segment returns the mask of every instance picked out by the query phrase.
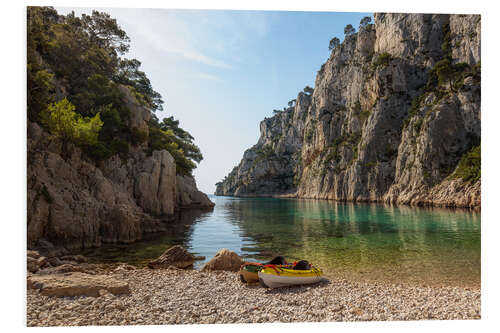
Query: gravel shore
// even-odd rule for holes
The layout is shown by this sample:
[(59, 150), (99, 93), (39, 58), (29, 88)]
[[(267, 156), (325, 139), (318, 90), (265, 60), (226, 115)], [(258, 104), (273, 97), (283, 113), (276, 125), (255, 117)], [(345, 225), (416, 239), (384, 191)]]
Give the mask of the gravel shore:
[(224, 272), (201, 272), (193, 270), (159, 270), (139, 269), (113, 271), (108, 275), (129, 283), (132, 294), (115, 296), (105, 292), (99, 297), (53, 297), (43, 296), (36, 290), (27, 290), (27, 326), (129, 325), (143, 325), (225, 323), (299, 322), (340, 321), (460, 319), (480, 319), (480, 289), (452, 287), (427, 287), (377, 282), (358, 282), (332, 278), (314, 285), (290, 287), (271, 290), (255, 285), (246, 286), (240, 282), (236, 273)]

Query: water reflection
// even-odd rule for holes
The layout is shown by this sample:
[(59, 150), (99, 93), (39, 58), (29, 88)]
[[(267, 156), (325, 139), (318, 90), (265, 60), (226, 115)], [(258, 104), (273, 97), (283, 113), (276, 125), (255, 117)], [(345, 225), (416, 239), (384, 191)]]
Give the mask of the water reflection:
[(427, 281), (461, 284), (478, 284), (480, 279), (480, 215), (476, 212), (435, 208), (424, 208), (400, 207), (370, 204), (339, 203), (313, 200), (267, 199), (235, 199), (217, 198), (220, 209), (231, 211), (227, 216), (229, 222), (241, 229), (241, 238), (247, 241), (253, 240), (253, 245), (241, 247), (239, 253), (249, 259), (266, 260), (275, 255), (281, 254), (293, 259), (309, 259), (333, 274), (349, 275), (354, 274), (379, 278), (400, 280)]
[(173, 245), (184, 245), (190, 242), (193, 236), (193, 224), (205, 219), (212, 214), (212, 210), (200, 209), (190, 209), (178, 213), (175, 222), (165, 222), (165, 232), (161, 232), (145, 235), (141, 241), (129, 244), (105, 244), (98, 248), (86, 250), (83, 254), (87, 256), (94, 262), (108, 263), (125, 262), (138, 266), (143, 266), (150, 260), (159, 256), (169, 247)]
[[(480, 280), (480, 214), (472, 211), (435, 208), (418, 208), (372, 204), (335, 203), (330, 201), (289, 199), (210, 197), (217, 204), (212, 212), (186, 211), (183, 215), (178, 227), (173, 231), (149, 241), (123, 246), (117, 252), (116, 247), (110, 247), (107, 257), (111, 261), (114, 254), (125, 260), (128, 255), (137, 263), (159, 256), (165, 248), (173, 244), (183, 244), (189, 251), (210, 259), (220, 248), (227, 248), (250, 260), (267, 260), (276, 255), (283, 255), (290, 259), (306, 259), (317, 264), (330, 274), (368, 278), (452, 284), (478, 285)], [(196, 267), (200, 267), (204, 262), (197, 262)]]

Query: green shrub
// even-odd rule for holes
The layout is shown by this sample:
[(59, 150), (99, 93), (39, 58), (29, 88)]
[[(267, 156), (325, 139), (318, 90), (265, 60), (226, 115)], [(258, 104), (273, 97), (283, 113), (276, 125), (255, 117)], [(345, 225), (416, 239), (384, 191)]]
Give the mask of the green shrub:
[(461, 63), (453, 64), (448, 57), (437, 62), (430, 72), (426, 87), (426, 91), (438, 93), (439, 87), (447, 84), (452, 92), (456, 92), (463, 84), (464, 77), (470, 76), (477, 77), (477, 68), (471, 68), (469, 64), (465, 63)]
[(84, 152), (85, 152), (87, 156), (96, 161), (106, 160), (107, 159), (114, 155), (114, 151), (113, 151), (106, 145), (101, 142), (96, 143), (98, 144), (84, 146)]
[(450, 56), (451, 54), (451, 35), (450, 28), (449, 24), (445, 24), (443, 28), (443, 41), (441, 45), (441, 48), (445, 55), (446, 56)]
[(329, 164), (333, 161), (337, 164), (341, 161), (341, 157), (339, 153), (338, 152), (336, 145), (335, 147), (330, 147), (329, 150), (328, 154), (325, 157), (324, 162), (325, 164)]
[(40, 113), (46, 110), (48, 105), (53, 101), (53, 92), (54, 88), (52, 82), (53, 74), (52, 74), (45, 70), (39, 70), (37, 65), (32, 64), (28, 64), (27, 69), (27, 100), (28, 108), (27, 107), (28, 117), (31, 121), (40, 122)]
[(139, 145), (145, 142), (146, 142), (148, 137), (146, 132), (142, 131), (135, 127), (131, 129), (130, 140), (131, 143), (135, 146)]
[(374, 60), (373, 65), (376, 68), (380, 66), (385, 67), (389, 65), (392, 60), (392, 56), (389, 53), (385, 52), (381, 54), (377, 56), (378, 57)]
[(375, 25), (373, 24), (368, 24), (367, 26), (366, 24), (365, 30), (369, 32), (372, 32), (370, 31), (374, 30)]
[(65, 97), (64, 99), (56, 103), (49, 105), (47, 109), (41, 113), (42, 122), (49, 130), (52, 134), (64, 140), (83, 145), (92, 145), (97, 144), (99, 132), (103, 124), (98, 113), (93, 117), (83, 117), (75, 112), (75, 106), (69, 102)]
[(150, 154), (155, 150), (167, 150), (172, 156), (176, 163), (176, 173), (183, 175), (191, 175), (196, 165), (194, 162), (200, 162), (203, 158), (198, 147), (192, 143), (193, 137), (186, 131), (178, 127), (179, 122), (172, 117), (165, 118), (160, 124), (155, 117), (149, 122), (149, 129), (148, 152)]
[(124, 158), (128, 156), (129, 150), (129, 143), (125, 140), (121, 139), (123, 140), (116, 140), (111, 143), (111, 148), (114, 154), (115, 153), (116, 154), (117, 153)]
[(462, 157), (459, 163), (456, 171), (455, 176), (460, 178), (465, 181), (469, 181), (473, 183), (477, 182), (481, 177), (481, 149), (480, 145), (475, 147), (465, 154)]
[(275, 155), (275, 153), (271, 146), (267, 145), (268, 146), (265, 146), (260, 150), (257, 151), (257, 154), (261, 156), (262, 159), (269, 159)]

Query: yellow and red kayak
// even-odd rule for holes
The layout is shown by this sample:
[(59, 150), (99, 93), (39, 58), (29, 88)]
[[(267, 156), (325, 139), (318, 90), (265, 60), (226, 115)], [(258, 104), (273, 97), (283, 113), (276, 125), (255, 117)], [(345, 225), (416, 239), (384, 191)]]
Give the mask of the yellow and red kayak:
[(273, 288), (283, 287), (295, 285), (311, 284), (316, 283), (322, 280), (323, 271), (321, 269), (311, 266), (305, 270), (300, 270), (280, 267), (273, 265), (265, 265), (258, 273), (259, 281), (264, 287)]
[[(259, 281), (259, 279), (258, 272), (262, 269), (263, 269), (266, 264), (259, 263), (255, 262), (245, 262), (240, 268), (239, 275), (241, 282), (246, 283), (254, 283)], [(291, 265), (287, 264), (285, 265), (274, 265), (277, 267), (291, 267)]]

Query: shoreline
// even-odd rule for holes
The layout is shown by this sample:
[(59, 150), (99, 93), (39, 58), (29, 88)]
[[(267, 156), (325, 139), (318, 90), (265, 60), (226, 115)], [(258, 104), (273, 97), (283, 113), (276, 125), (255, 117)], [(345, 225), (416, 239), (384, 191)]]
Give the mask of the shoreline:
[(308, 322), (359, 321), (384, 320), (481, 319), (481, 288), (455, 287), (429, 287), (400, 283), (357, 281), (326, 275), (327, 279), (317, 284), (273, 289), (264, 289), (257, 284), (245, 285), (240, 282), (237, 273), (221, 271), (207, 272), (173, 269), (153, 270), (145, 268), (129, 270), (119, 266), (112, 270), (99, 273), (128, 283), (132, 293), (128, 295), (115, 295), (103, 292), (100, 297), (64, 297), (42, 296), (37, 289), (27, 289), (27, 326), (135, 325), (195, 324), (214, 323)]
[[(400, 283), (411, 286), (439, 288), (443, 287), (475, 289), (481, 290), (481, 277), (475, 278), (458, 276), (446, 277), (442, 275), (435, 275), (433, 271), (422, 274), (415, 275), (410, 272), (401, 272), (387, 271), (383, 269), (378, 270), (364, 269), (362, 271), (355, 269), (345, 269), (341, 270), (325, 267), (321, 267), (326, 278), (333, 279), (343, 279), (363, 283), (380, 283), (389, 284)], [(87, 258), (89, 264), (98, 266), (107, 271), (111, 271), (121, 265), (128, 265), (133, 266), (136, 270), (146, 269), (149, 262), (157, 257), (145, 258), (137, 262), (123, 261), (111, 261), (106, 262), (90, 256), (88, 252), (76, 253), (83, 255)], [(199, 271), (203, 265), (197, 259), (194, 266), (188, 270)], [(241, 259), (248, 261), (245, 257)]]
[(299, 196), (295, 193), (289, 194), (278, 194), (232, 195), (219, 195), (214, 193), (213, 196), (218, 197), (243, 198), (267, 198), (284, 199), (307, 200), (312, 200), (327, 201), (336, 203), (355, 204), (372, 204), (395, 207), (405, 207), (421, 209), (431, 209), (435, 208), (440, 209), (449, 209), (454, 210), (454, 209), (471, 211), (476, 212), (481, 212), (481, 205), (471, 206), (466, 206), (442, 204), (430, 201), (420, 202), (414, 204), (408, 203), (389, 202), (382, 200), (353, 200), (343, 199), (321, 198), (315, 197)]

